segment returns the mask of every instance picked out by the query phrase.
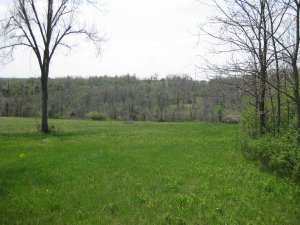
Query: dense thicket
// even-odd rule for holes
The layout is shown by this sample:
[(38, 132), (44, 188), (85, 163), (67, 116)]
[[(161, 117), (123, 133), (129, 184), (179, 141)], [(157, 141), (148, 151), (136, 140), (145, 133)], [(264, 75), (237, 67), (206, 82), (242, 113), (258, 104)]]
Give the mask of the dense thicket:
[[(238, 113), (241, 109), (243, 94), (232, 87), (224, 86), (223, 82), (217, 79), (209, 81), (196, 81), (185, 75), (170, 76), (165, 79), (158, 79), (154, 77), (145, 80), (141, 80), (133, 76), (126, 75), (119, 77), (91, 77), (87, 79), (70, 77), (53, 79), (49, 79), (49, 106), (48, 113), (50, 117), (62, 117), (66, 118), (71, 117), (85, 118), (89, 116), (96, 118), (98, 113), (102, 119), (125, 120), (158, 120), (162, 121), (166, 120), (171, 121), (196, 120), (213, 121), (227, 121), (236, 122)], [(28, 79), (0, 79), (0, 112), (2, 116), (22, 116), (31, 117), (40, 115), (41, 96), (41, 91), (39, 80), (34, 78)]]

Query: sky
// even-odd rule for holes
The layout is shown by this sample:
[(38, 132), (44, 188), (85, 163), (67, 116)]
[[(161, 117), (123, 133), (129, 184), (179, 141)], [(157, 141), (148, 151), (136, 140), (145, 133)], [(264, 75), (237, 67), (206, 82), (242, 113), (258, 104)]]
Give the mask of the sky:
[[(156, 74), (162, 77), (173, 74), (188, 74), (193, 77), (196, 75), (199, 80), (202, 75), (198, 73), (195, 66), (201, 62), (199, 55), (203, 54), (206, 50), (205, 43), (198, 44), (198, 24), (204, 22), (211, 12), (209, 8), (200, 4), (195, 0), (101, 0), (101, 12), (94, 10), (90, 11), (86, 10), (82, 16), (91, 19), (97, 26), (100, 33), (104, 35), (106, 40), (102, 46), (102, 53), (100, 57), (95, 56), (93, 46), (84, 42), (79, 42), (79, 45), (68, 52), (61, 50), (57, 51), (52, 61), (50, 71), (50, 77), (79, 76), (83, 77), (107, 75), (111, 76), (128, 74), (135, 75), (140, 78), (146, 78)], [(5, 65), (0, 65), (0, 77), (40, 77), (39, 70), (33, 53), (28, 50), (23, 50), (15, 53), (13, 62)], [(0, 0), (0, 13), (4, 14), (7, 10), (5, 7), (5, 0)]]

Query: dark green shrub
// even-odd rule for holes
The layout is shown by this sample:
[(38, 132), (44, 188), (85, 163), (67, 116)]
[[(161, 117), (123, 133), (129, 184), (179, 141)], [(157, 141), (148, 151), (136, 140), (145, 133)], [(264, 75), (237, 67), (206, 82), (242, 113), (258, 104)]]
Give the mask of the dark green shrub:
[(277, 138), (271, 137), (265, 137), (258, 139), (252, 139), (248, 137), (244, 138), (241, 142), (241, 150), (247, 157), (252, 159), (258, 161), (263, 168), (274, 172), (278, 175), (292, 178), (299, 182), (300, 180), (300, 160), (299, 156), (300, 148), (295, 142), (291, 141), (291, 137), (285, 135)]

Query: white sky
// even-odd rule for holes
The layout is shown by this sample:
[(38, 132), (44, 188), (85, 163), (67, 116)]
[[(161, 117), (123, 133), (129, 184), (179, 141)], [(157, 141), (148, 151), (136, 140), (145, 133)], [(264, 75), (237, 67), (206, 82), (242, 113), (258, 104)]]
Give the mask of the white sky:
[[(50, 77), (61, 77), (69, 75), (86, 77), (93, 75), (108, 75), (110, 76), (128, 74), (126, 73), (135, 74), (141, 78), (148, 77), (156, 73), (162, 77), (169, 74), (182, 73), (186, 73), (194, 77), (195, 73), (195, 65), (200, 63), (199, 55), (205, 51), (205, 46), (201, 45), (197, 45), (198, 39), (197, 35), (198, 29), (197, 24), (203, 22), (210, 13), (210, 9), (200, 4), (195, 0), (101, 0), (104, 3), (103, 12), (94, 17), (94, 21), (98, 24), (100, 32), (106, 35), (107, 40), (103, 45), (103, 50), (102, 57), (96, 58), (93, 50), (93, 46), (84, 43), (75, 48), (69, 53), (62, 51), (58, 51), (52, 61), (50, 72)], [(4, 66), (0, 64), (0, 77), (39, 77), (39, 71), (35, 59), (30, 51), (19, 51), (15, 56), (15, 61)], [(7, 0), (0, 0), (0, 13), (4, 11), (3, 3)]]

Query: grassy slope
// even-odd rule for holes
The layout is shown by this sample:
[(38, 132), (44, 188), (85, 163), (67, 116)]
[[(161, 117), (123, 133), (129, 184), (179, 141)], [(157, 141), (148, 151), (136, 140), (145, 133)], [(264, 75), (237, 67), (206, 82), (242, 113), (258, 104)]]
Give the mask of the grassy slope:
[[(300, 224), (300, 188), (286, 180), (277, 179), (270, 174), (260, 172), (255, 165), (245, 160), (236, 149), (236, 126), (198, 123), (172, 123), (138, 122), (131, 123), (54, 120), (49, 121), (59, 131), (47, 136), (36, 132), (34, 119), (0, 118), (0, 224), (226, 224), (278, 224)], [(26, 154), (24, 161), (18, 157), (21, 152)]]

